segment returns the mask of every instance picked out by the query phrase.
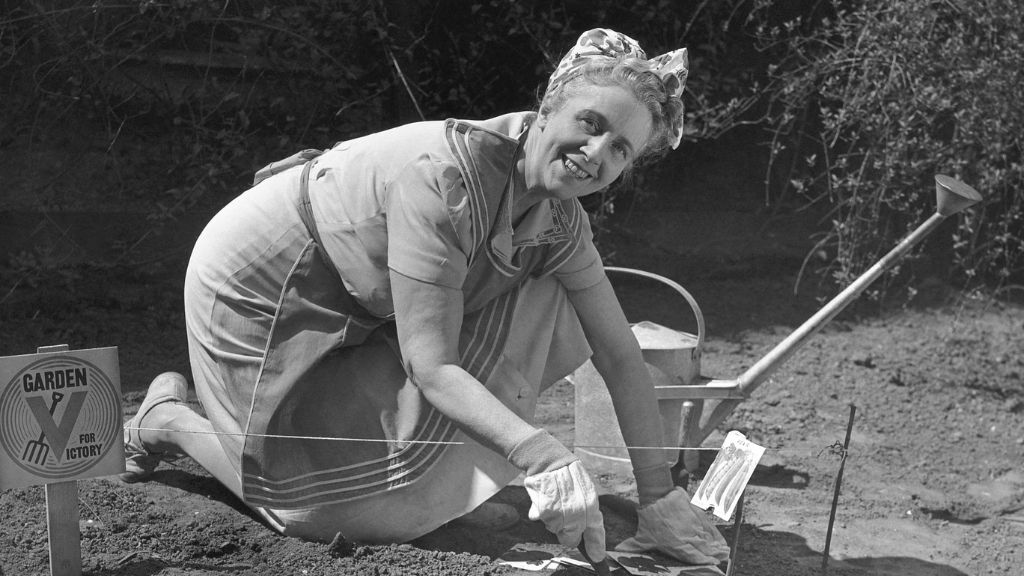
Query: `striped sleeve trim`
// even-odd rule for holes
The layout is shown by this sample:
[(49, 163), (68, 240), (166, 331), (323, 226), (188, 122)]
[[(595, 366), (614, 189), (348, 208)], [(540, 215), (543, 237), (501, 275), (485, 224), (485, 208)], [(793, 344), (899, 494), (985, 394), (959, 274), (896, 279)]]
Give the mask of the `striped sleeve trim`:
[(469, 195), (472, 209), (471, 227), (473, 248), (468, 265), (472, 266), (478, 254), (482, 239), (487, 229), (487, 216), (490, 212), (487, 201), (478, 172), (470, 167), (475, 165), (472, 149), (468, 141), (468, 135), (472, 129), (470, 125), (451, 120), (445, 122), (445, 138), (462, 175)]

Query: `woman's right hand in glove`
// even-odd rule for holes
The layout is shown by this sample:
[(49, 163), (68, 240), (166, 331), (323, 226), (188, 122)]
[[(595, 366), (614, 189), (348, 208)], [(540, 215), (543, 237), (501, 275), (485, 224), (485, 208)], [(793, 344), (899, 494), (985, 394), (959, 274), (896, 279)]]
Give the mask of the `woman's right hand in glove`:
[(606, 558), (605, 530), (595, 488), (588, 474), (576, 456), (546, 431), (539, 429), (522, 440), (513, 448), (508, 457), (511, 463), (527, 473), (524, 484), (531, 501), (529, 519), (542, 521), (550, 532), (554, 533), (562, 545), (575, 548), (581, 541), (591, 562), (600, 562)]

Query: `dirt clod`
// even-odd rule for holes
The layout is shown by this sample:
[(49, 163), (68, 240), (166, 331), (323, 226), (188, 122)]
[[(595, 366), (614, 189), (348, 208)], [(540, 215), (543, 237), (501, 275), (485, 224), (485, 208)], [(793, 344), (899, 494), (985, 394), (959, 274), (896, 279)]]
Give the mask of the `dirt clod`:
[(328, 554), (336, 558), (352, 556), (356, 550), (356, 546), (351, 542), (344, 538), (342, 533), (338, 532), (329, 544), (328, 547)]

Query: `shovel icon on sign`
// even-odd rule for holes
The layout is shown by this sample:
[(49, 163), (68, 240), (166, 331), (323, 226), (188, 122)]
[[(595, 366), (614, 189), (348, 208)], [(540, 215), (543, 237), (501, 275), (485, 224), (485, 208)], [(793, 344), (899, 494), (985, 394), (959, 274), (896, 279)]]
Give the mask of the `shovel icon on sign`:
[[(22, 458), (24, 461), (28, 461), (33, 464), (40, 465), (43, 463), (49, 454), (50, 448), (46, 442), (45, 431), (41, 431), (38, 440), (29, 441), (26, 445)], [(63, 400), (64, 396), (61, 392), (52, 392), (51, 397), (52, 401), (49, 410), (50, 417), (52, 417), (58, 404)]]

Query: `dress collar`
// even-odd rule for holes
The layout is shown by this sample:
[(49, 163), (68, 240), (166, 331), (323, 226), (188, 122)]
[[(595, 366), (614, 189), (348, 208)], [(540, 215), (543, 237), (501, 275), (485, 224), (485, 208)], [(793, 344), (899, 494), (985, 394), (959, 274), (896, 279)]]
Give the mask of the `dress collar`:
[(545, 199), (530, 207), (517, 225), (513, 226), (512, 217), (514, 200), (522, 183), (515, 173), (515, 163), (523, 152), (532, 119), (527, 119), (518, 138), (519, 144), (517, 148), (512, 170), (507, 181), (496, 220), (489, 243), (491, 254), (499, 259), (504, 266), (517, 271), (520, 267), (518, 256), (520, 248), (557, 242), (568, 237), (568, 231), (559, 226), (553, 216), (553, 200)]

